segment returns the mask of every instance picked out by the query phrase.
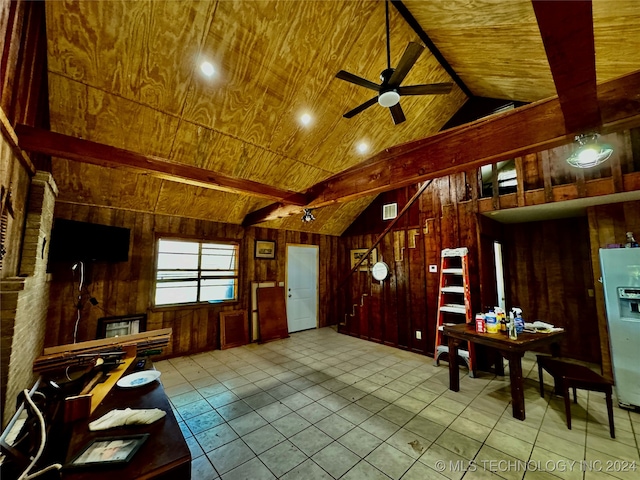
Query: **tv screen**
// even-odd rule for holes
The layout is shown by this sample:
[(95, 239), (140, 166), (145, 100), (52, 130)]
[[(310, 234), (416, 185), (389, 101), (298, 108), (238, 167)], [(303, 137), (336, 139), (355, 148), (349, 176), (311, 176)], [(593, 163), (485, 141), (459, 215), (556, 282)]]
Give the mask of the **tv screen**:
[(101, 262), (123, 262), (128, 260), (130, 229), (62, 219), (55, 219), (52, 231), (49, 258), (49, 262), (103, 261)]

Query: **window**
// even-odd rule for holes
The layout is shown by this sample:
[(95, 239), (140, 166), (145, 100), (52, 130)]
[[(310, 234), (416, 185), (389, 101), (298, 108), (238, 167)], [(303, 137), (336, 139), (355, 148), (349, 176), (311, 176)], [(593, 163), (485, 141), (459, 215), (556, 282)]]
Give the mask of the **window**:
[(155, 306), (187, 304), (205, 302), (216, 302), (237, 300), (238, 285), (238, 245), (230, 242), (204, 242), (179, 239), (159, 238), (158, 243), (158, 250), (155, 289)]

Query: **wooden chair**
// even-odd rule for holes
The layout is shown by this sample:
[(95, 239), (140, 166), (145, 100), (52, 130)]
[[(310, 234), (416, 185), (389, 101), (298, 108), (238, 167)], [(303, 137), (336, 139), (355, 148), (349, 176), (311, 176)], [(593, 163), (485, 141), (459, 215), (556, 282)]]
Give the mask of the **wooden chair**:
[(606, 399), (610, 431), (611, 438), (615, 438), (615, 433), (612, 400), (612, 388), (613, 382), (596, 373), (588, 367), (544, 355), (537, 355), (538, 368), (540, 387), (540, 394), (544, 399), (543, 369), (554, 377), (556, 394), (562, 393), (564, 399), (567, 424), (568, 429), (571, 429), (571, 411), (569, 393), (569, 389), (573, 388), (574, 403), (577, 403), (576, 389), (582, 389), (590, 391), (602, 392), (606, 394)]

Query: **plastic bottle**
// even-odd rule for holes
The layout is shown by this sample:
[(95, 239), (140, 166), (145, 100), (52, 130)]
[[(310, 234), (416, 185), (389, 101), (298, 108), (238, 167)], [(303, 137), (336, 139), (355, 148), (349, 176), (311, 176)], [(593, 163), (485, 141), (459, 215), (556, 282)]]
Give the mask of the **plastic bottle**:
[(499, 329), (499, 328), (496, 315), (493, 310), (491, 310), (486, 314), (485, 315), (485, 324), (487, 333), (498, 333)]
[(517, 333), (514, 314), (513, 313), (511, 310), (508, 325), (508, 330), (509, 338), (513, 340), (517, 340)]
[(522, 316), (522, 310), (519, 308), (515, 307), (511, 310), (515, 314), (514, 323), (516, 331), (518, 334), (523, 333), (524, 329), (524, 320)]
[(507, 330), (507, 326), (506, 317), (504, 310), (500, 307), (496, 307), (494, 308), (498, 325), (499, 331), (503, 333), (508, 334)]

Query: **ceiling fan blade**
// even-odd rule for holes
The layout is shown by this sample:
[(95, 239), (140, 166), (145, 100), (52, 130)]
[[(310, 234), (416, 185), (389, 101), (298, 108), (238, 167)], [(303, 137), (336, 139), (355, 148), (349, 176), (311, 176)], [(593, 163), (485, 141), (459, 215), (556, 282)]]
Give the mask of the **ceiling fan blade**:
[(420, 85), (402, 86), (397, 88), (398, 93), (402, 96), (403, 95), (417, 95), (440, 94), (448, 94), (452, 90), (453, 84), (449, 82), (447, 83), (428, 84)]
[(403, 111), (399, 102), (397, 104), (389, 108), (392, 116), (393, 118), (394, 124), (399, 124), (405, 121), (406, 119)]
[(337, 79), (338, 78), (346, 81), (375, 91), (379, 91), (380, 87), (379, 85), (350, 73), (342, 70), (336, 74)]
[(418, 43), (410, 42), (407, 47), (403, 55), (394, 72), (390, 78), (388, 84), (391, 86), (397, 86), (402, 82), (421, 54), (425, 47)]
[(357, 114), (363, 111), (369, 107), (377, 103), (378, 97), (376, 96), (357, 107), (348, 112), (343, 115), (344, 118), (351, 118)]

